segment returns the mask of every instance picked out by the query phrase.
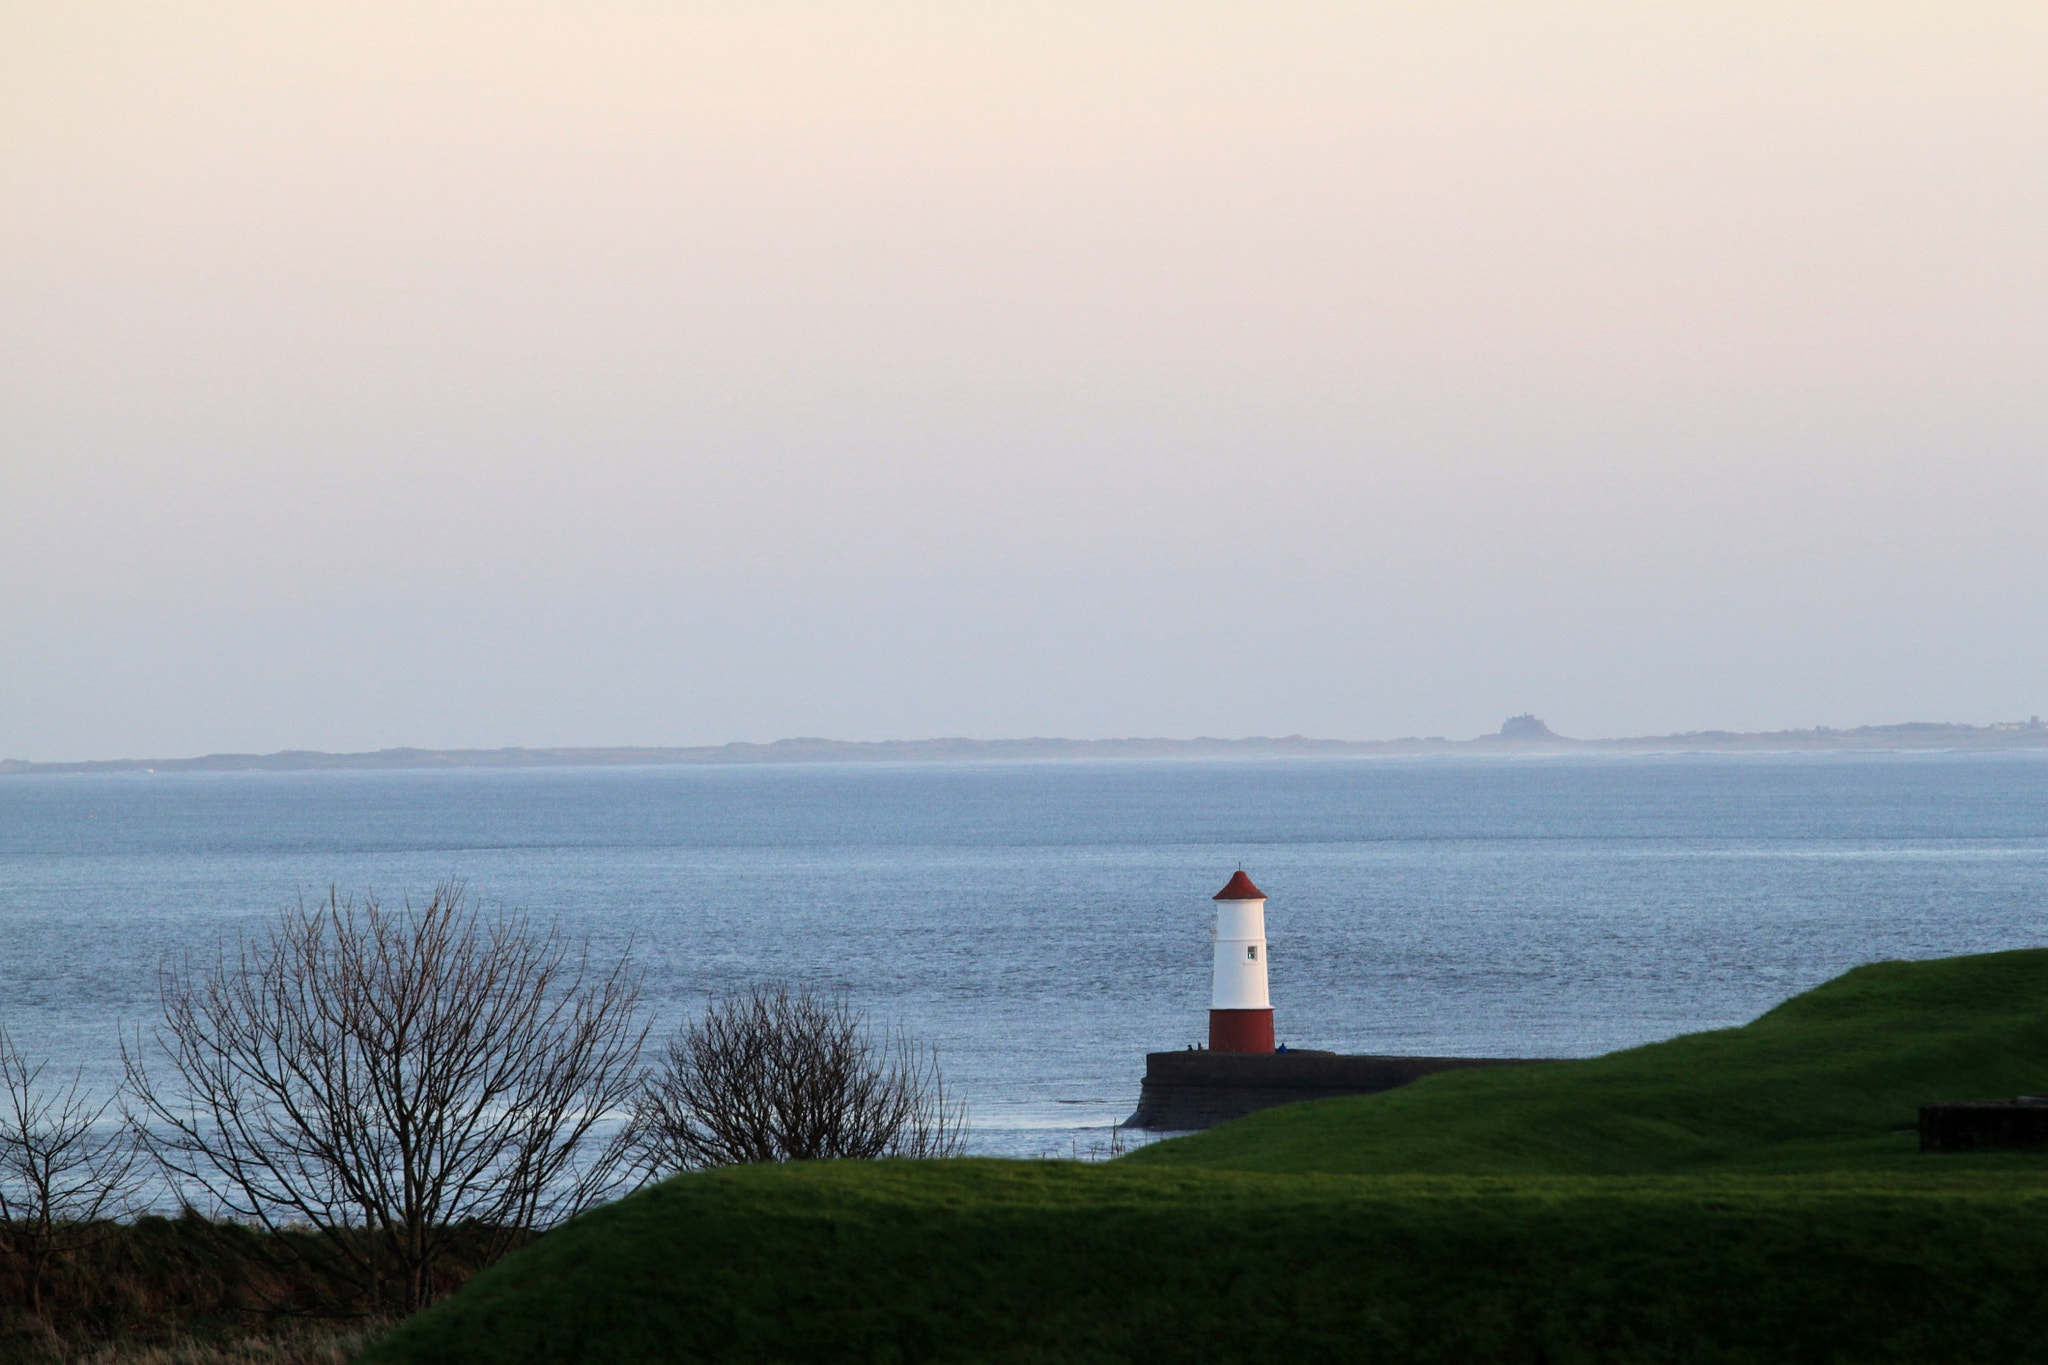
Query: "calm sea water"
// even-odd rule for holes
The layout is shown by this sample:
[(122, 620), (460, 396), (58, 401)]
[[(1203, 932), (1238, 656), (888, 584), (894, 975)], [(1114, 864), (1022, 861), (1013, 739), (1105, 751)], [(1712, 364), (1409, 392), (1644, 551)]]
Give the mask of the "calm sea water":
[(672, 1025), (714, 993), (765, 979), (845, 989), (875, 1018), (931, 1040), (970, 1106), (979, 1150), (1015, 1154), (1085, 1150), (1134, 1107), (1144, 1052), (1196, 1041), (1205, 1029), (1210, 896), (1240, 862), (1267, 892), (1277, 1030), (1291, 1044), (1349, 1051), (1574, 1056), (1740, 1022), (1854, 964), (2048, 943), (2048, 762), (2038, 757), (1769, 757), (763, 766), (493, 772), (0, 777), (0, 1018), (25, 1048), (111, 1081), (119, 1031), (151, 1021), (158, 961), (260, 926), (281, 904), (337, 886), (396, 900), (450, 877), (618, 952), (630, 942), (655, 1009)]

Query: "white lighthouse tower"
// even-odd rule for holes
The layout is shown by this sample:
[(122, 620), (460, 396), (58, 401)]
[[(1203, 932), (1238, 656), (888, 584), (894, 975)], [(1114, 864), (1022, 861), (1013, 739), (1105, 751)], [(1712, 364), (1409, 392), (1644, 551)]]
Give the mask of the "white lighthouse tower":
[(1275, 1033), (1268, 989), (1268, 953), (1264, 924), (1264, 895), (1240, 868), (1215, 898), (1216, 912), (1209, 1046), (1213, 1052), (1268, 1053), (1275, 1051)]

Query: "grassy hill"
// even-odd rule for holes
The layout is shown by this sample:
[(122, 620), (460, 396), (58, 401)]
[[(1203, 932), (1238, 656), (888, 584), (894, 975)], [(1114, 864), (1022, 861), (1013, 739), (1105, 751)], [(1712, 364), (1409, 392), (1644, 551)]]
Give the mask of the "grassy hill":
[(676, 1178), (558, 1229), (403, 1328), (368, 1358), (385, 1362), (734, 1361), (1683, 1361), (2048, 1360), (2048, 1156), (1921, 1157), (1901, 1129), (1921, 1101), (2048, 1089), (2048, 951), (1861, 968), (1742, 1027), (1556, 1067), (1440, 1076), (1388, 1095), (1291, 1107), (1151, 1149), (1108, 1166), (1024, 1162), (840, 1163), (721, 1171)]
[(1717, 1170), (1780, 1171), (1906, 1168), (1922, 1164), (1912, 1132), (1921, 1103), (2048, 1093), (2048, 949), (1921, 962), (1869, 964), (1790, 1000), (1743, 1027), (1689, 1036), (1591, 1059), (1534, 1067), (1443, 1073), (1388, 1093), (1288, 1106), (1133, 1154), (1135, 1163), (1265, 1170), (1368, 1173), (1637, 1174)]

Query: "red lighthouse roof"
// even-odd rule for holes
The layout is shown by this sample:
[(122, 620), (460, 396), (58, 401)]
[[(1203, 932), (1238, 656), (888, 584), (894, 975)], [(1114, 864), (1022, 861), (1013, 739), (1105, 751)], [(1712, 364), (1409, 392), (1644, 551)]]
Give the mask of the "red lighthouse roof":
[(1265, 894), (1249, 878), (1243, 870), (1238, 869), (1223, 889), (1212, 898), (1216, 900), (1266, 900)]

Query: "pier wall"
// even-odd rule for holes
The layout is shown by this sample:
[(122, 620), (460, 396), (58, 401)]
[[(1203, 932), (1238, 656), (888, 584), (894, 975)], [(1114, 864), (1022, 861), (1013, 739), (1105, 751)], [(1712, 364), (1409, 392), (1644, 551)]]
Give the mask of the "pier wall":
[(1383, 1092), (1439, 1072), (1470, 1068), (1529, 1064), (1543, 1059), (1504, 1059), (1378, 1056), (1292, 1050), (1285, 1053), (1235, 1053), (1208, 1051), (1157, 1052), (1149, 1054), (1138, 1109), (1122, 1126), (1155, 1131), (1187, 1131), (1203, 1129), (1268, 1108), (1309, 1099)]

